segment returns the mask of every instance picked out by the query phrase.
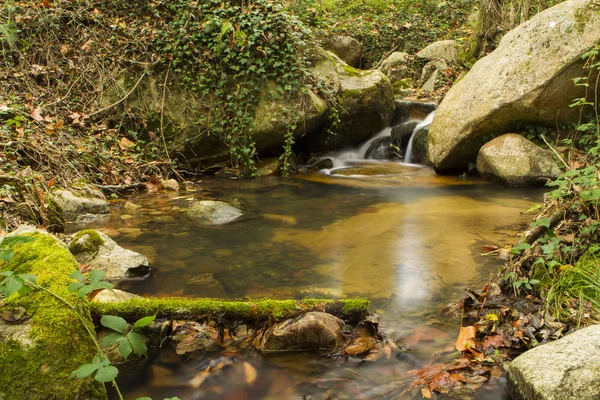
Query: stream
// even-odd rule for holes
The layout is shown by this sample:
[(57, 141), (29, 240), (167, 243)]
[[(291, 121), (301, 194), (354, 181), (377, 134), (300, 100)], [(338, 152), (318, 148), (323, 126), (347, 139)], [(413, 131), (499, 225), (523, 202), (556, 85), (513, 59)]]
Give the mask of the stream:
[[(196, 192), (140, 194), (113, 203), (112, 217), (92, 226), (104, 231), (122, 246), (146, 254), (155, 270), (151, 279), (122, 283), (121, 288), (141, 295), (216, 296), (231, 298), (341, 298), (359, 296), (371, 299), (371, 309), (381, 316), (380, 329), (405, 351), (391, 358), (368, 362), (350, 357), (327, 357), (314, 354), (287, 354), (263, 356), (256, 352), (242, 355), (228, 348), (182, 360), (169, 349), (162, 350), (141, 380), (121, 382), (127, 400), (147, 395), (155, 400), (173, 396), (188, 399), (402, 399), (421, 398), (420, 392), (406, 391), (407, 372), (446, 355), (451, 358), (459, 320), (451, 320), (440, 311), (446, 304), (460, 300), (465, 288), (480, 289), (503, 262), (494, 256), (482, 256), (486, 245), (506, 246), (514, 243), (517, 233), (530, 219), (524, 212), (542, 199), (543, 190), (506, 188), (471, 177), (463, 179), (436, 176), (427, 168), (400, 168), (398, 164), (378, 162), (377, 168), (399, 168), (393, 175), (363, 177), (306, 173), (287, 179), (273, 177), (245, 180), (207, 178), (197, 184), (202, 188)], [(250, 217), (232, 224), (210, 227), (197, 225), (179, 215), (171, 200), (182, 195), (203, 199), (219, 199), (240, 204)], [(503, 384), (500, 380), (479, 389), (477, 399), (505, 399)], [(209, 286), (194, 283), (194, 277), (208, 273), (221, 284)]]

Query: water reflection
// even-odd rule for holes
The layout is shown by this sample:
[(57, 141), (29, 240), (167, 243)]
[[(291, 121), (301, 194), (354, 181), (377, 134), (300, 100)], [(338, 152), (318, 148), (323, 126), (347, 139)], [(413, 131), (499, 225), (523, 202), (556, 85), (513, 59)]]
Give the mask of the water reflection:
[[(135, 195), (127, 200), (138, 207), (115, 202), (113, 215), (101, 228), (123, 245), (149, 255), (156, 272), (154, 279), (130, 284), (129, 290), (142, 294), (203, 296), (207, 293), (206, 278), (194, 283), (200, 274), (212, 274), (212, 288), (227, 297), (331, 297), (366, 296), (373, 300), (373, 308), (382, 314), (382, 326), (395, 340), (408, 335), (421, 324), (433, 324), (439, 329), (453, 329), (436, 313), (444, 303), (458, 299), (464, 287), (481, 287), (499, 264), (498, 260), (480, 256), (482, 246), (492, 244), (502, 246), (512, 244), (517, 228), (529, 219), (521, 213), (541, 199), (541, 191), (509, 189), (477, 181), (438, 177), (420, 172), (414, 175), (361, 179), (343, 177), (310, 175), (288, 181), (275, 178), (250, 181), (206, 180), (201, 184), (203, 191), (185, 195), (203, 199), (238, 199), (252, 217), (237, 223), (218, 227), (197, 226), (183, 216), (173, 200), (175, 194)], [(212, 375), (201, 391), (189, 386), (189, 379), (201, 373), (207, 360), (191, 360), (183, 365), (171, 361), (163, 354), (140, 389), (131, 388), (130, 396), (147, 395), (150, 389), (156, 398), (178, 395), (183, 399), (226, 398), (234, 399), (317, 398), (411, 398), (398, 392), (398, 382), (406, 378), (406, 372), (452, 343), (450, 336), (439, 343), (413, 348), (408, 358), (369, 365), (353, 360), (334, 360), (311, 355), (289, 355), (263, 358), (255, 355), (249, 360), (258, 370), (257, 383), (231, 385), (230, 379), (237, 379), (240, 360), (236, 360), (231, 368)], [(489, 398), (501, 398), (501, 393)]]

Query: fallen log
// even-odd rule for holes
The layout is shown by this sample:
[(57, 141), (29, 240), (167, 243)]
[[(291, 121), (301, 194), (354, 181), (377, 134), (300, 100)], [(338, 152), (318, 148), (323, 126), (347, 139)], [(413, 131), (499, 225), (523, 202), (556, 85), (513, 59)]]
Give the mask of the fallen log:
[(90, 309), (93, 319), (97, 322), (102, 315), (113, 315), (120, 316), (130, 323), (148, 315), (155, 315), (160, 318), (221, 322), (225, 321), (254, 326), (267, 322), (277, 322), (287, 319), (294, 318), (311, 311), (322, 311), (336, 316), (349, 323), (357, 323), (364, 319), (369, 313), (368, 309), (369, 301), (365, 299), (344, 299), (340, 300), (322, 299), (282, 300), (267, 299), (255, 300), (226, 300), (198, 298), (172, 297), (170, 298), (141, 298), (115, 303), (90, 303)]

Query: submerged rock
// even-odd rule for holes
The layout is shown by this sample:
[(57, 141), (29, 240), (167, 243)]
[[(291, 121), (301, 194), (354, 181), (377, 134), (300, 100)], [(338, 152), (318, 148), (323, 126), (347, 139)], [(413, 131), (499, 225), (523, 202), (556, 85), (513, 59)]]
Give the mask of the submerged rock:
[(215, 278), (213, 273), (202, 273), (188, 280), (185, 286), (184, 291), (185, 294), (191, 294), (202, 297), (209, 298), (223, 298), (227, 296), (226, 292), (222, 284)]
[(577, 119), (580, 110), (568, 107), (573, 99), (585, 97), (585, 88), (574, 86), (572, 78), (588, 75), (583, 68), (582, 54), (593, 48), (600, 40), (600, 15), (593, 0), (567, 0), (538, 14), (505, 35), (495, 51), (478, 61), (468, 73), (449, 90), (439, 107), (431, 126), (428, 141), (428, 160), (437, 171), (444, 171), (466, 168), (469, 162), (474, 162), (487, 134), (510, 132), (516, 123), (523, 122), (544, 123), (553, 126), (558, 122), (568, 123)]
[(185, 214), (196, 222), (206, 225), (221, 225), (233, 222), (237, 220), (243, 216), (242, 211), (228, 203), (222, 201), (204, 200), (192, 200), (185, 212)]
[(95, 230), (83, 230), (76, 234), (69, 245), (69, 249), (76, 258), (79, 263), (88, 265), (93, 269), (105, 270), (107, 279), (118, 279), (147, 276), (150, 272), (149, 260), (143, 255), (121, 247), (113, 240), (103, 233)]
[(83, 182), (79, 182), (66, 189), (54, 189), (48, 198), (58, 206), (58, 211), (63, 217), (66, 222), (75, 222), (82, 219), (90, 220), (98, 216), (102, 216), (110, 212), (108, 204), (106, 199), (102, 192), (93, 186)]
[(545, 344), (529, 350), (515, 359), (509, 366), (507, 370), (507, 376), (511, 393), (515, 399), (557, 400), (571, 399), (590, 400), (600, 398), (600, 386), (598, 382), (600, 378), (600, 325), (596, 325), (575, 332), (557, 341)]
[(554, 160), (551, 152), (541, 148), (519, 134), (505, 134), (487, 143), (480, 149), (477, 161), (477, 169), (483, 177), (511, 186), (517, 187), (543, 185), (549, 180), (557, 178), (562, 172)]
[(313, 351), (317, 350), (326, 351), (334, 351), (342, 347), (345, 343), (345, 338), (343, 334), (344, 321), (330, 314), (319, 312), (309, 312), (300, 317), (282, 322), (273, 326), (267, 330), (261, 338), (260, 343), (257, 347), (264, 353), (272, 352), (291, 351)]

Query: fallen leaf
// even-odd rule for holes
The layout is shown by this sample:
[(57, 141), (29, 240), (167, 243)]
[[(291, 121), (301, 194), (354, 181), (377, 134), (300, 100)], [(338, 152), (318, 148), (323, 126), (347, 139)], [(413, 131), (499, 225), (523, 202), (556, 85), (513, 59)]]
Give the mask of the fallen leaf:
[(424, 388), (421, 388), (421, 393), (423, 397), (424, 398), (429, 399), (433, 398), (432, 397), (431, 391), (426, 387), (422, 387)]
[(456, 341), (455, 346), (458, 351), (464, 351), (475, 346), (475, 342), (474, 339), (476, 335), (477, 330), (476, 330), (475, 326), (468, 326), (466, 327), (461, 327), (460, 330), (459, 335)]
[(36, 121), (40, 122), (44, 121), (44, 119), (41, 114), (42, 110), (38, 107), (37, 106), (30, 114), (32, 118)]
[(123, 151), (130, 150), (134, 145), (134, 143), (130, 140), (125, 137), (122, 137), (118, 144), (120, 149)]
[(204, 370), (194, 376), (190, 382), (190, 386), (191, 386), (196, 389), (200, 388), (200, 387), (208, 376), (210, 371), (210, 366)]
[(483, 341), (482, 345), (484, 349), (485, 350), (486, 350), (491, 347), (497, 348), (500, 347), (505, 347), (505, 343), (503, 337), (500, 335), (488, 335)]
[(415, 346), (423, 341), (432, 341), (440, 339), (448, 339), (451, 337), (448, 333), (432, 327), (424, 325), (420, 325), (407, 337), (402, 339), (402, 342), (406, 344), (406, 345)]

